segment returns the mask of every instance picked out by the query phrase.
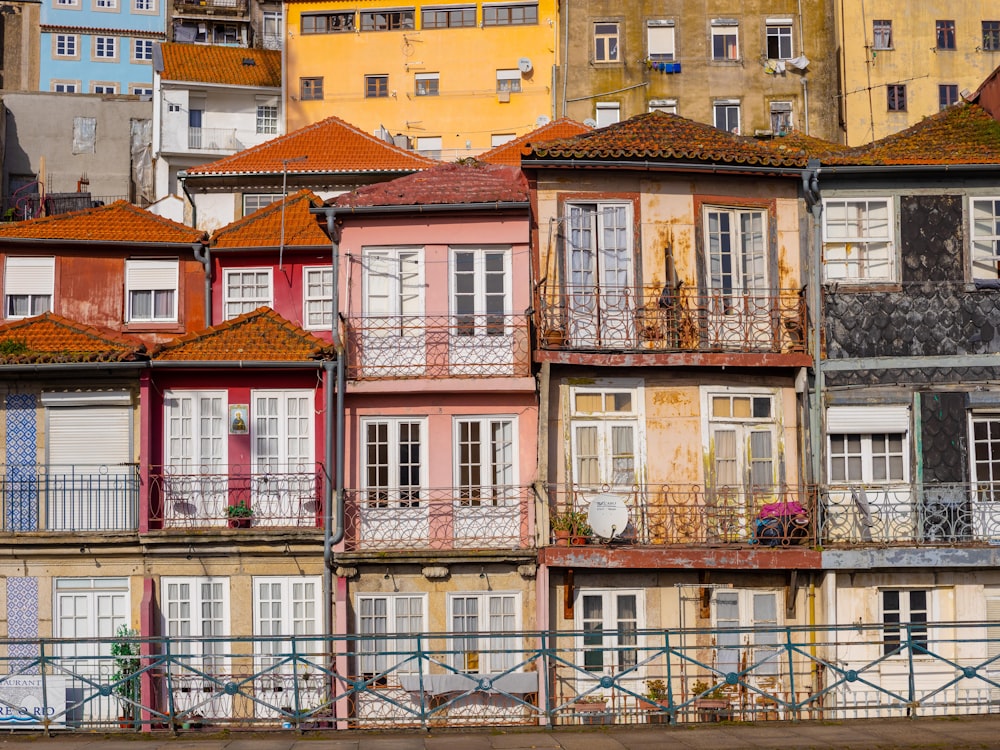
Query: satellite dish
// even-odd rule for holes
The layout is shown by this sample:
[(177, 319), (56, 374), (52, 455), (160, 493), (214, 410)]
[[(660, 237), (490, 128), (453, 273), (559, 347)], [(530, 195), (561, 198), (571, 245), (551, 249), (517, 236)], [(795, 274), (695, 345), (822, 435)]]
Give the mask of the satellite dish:
[(522, 74), (526, 74), (532, 72), (532, 63), (530, 59), (531, 58), (523, 57), (518, 60), (518, 68)]
[(583, 124), (589, 127), (594, 128), (595, 128), (597, 124), (595, 119), (591, 118), (588, 118), (584, 120)]
[(603, 493), (592, 498), (588, 511), (588, 522), (596, 536), (607, 539), (612, 539), (621, 535), (629, 524), (629, 512), (622, 496), (609, 493)]
[(536, 126), (540, 127), (545, 125), (550, 122), (550, 118), (546, 115), (541, 115), (536, 118)]

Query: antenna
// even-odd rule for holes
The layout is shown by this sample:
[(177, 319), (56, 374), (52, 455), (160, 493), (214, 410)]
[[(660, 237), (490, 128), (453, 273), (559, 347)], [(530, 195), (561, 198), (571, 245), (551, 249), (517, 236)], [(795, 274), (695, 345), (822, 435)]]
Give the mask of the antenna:
[(287, 190), (287, 168), (289, 163), (301, 162), (308, 159), (308, 155), (301, 155), (301, 156), (282, 160), (283, 171), (282, 194), (279, 251), (279, 270), (283, 271), (283, 254), (285, 238), (285, 213)]

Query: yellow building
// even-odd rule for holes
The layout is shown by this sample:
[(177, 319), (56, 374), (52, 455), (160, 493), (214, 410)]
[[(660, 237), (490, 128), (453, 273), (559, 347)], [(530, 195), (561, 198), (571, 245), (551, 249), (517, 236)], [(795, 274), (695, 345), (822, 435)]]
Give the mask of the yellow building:
[(536, 128), (553, 116), (552, 87), (558, 29), (558, 14), (554, 0), (479, 2), (441, 6), (402, 5), (391, 0), (360, 0), (351, 4), (336, 0), (294, 0), (287, 5), (286, 84), (288, 132), (332, 115), (434, 157), (449, 159), (477, 154)]
[(1000, 62), (1000, 6), (989, 0), (913, 1), (907, 0), (838, 0), (837, 17), (842, 89), (840, 110), (849, 145), (865, 144), (906, 128), (960, 100), (963, 91), (974, 92), (979, 84)]

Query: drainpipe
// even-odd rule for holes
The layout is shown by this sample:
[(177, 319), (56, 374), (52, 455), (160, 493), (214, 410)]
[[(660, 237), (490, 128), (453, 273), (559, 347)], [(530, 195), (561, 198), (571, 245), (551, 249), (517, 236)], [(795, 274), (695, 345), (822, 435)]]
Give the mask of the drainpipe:
[(211, 327), (213, 315), (212, 312), (212, 278), (211, 255), (207, 239), (205, 242), (192, 244), (192, 248), (195, 259), (202, 263), (204, 269), (205, 279), (205, 289), (204, 293), (205, 297), (204, 327)]
[(186, 185), (186, 174), (183, 172), (179, 172), (177, 176), (178, 182), (191, 207), (191, 226), (197, 228), (198, 224), (197, 219), (197, 210), (195, 202)]
[(821, 361), (822, 306), (821, 278), (822, 248), (822, 205), (819, 184), (820, 164), (818, 160), (810, 159), (802, 176), (804, 197), (812, 216), (812, 246), (809, 256), (811, 275), (810, 282), (809, 305), (812, 315), (811, 328), (814, 375), (813, 396), (809, 406), (811, 469), (810, 483), (818, 485), (822, 475), (820, 461), (821, 453), (820, 448), (824, 422), (822, 404), (824, 385)]

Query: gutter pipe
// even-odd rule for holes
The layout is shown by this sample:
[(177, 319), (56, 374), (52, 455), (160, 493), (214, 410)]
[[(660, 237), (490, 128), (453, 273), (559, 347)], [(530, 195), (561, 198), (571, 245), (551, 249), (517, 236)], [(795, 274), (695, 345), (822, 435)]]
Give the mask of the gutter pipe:
[(197, 219), (197, 208), (194, 200), (186, 185), (187, 176), (185, 171), (180, 171), (177, 176), (178, 182), (191, 207), (191, 225), (197, 228), (198, 224)]
[(819, 188), (820, 162), (812, 158), (802, 176), (803, 194), (812, 216), (812, 244), (810, 256), (811, 279), (809, 285), (809, 308), (812, 312), (812, 348), (814, 373), (813, 396), (809, 404), (811, 471), (811, 484), (818, 484), (821, 478), (820, 455), (819, 445), (822, 432), (822, 402), (824, 386), (824, 375), (821, 364), (822, 302), (821, 285), (822, 229), (821, 225), (822, 211), (821, 193)]
[(213, 326), (212, 319), (212, 280), (211, 251), (207, 242), (203, 243), (196, 243), (191, 246), (196, 260), (202, 263), (205, 275), (205, 307), (204, 316), (206, 328)]

